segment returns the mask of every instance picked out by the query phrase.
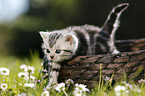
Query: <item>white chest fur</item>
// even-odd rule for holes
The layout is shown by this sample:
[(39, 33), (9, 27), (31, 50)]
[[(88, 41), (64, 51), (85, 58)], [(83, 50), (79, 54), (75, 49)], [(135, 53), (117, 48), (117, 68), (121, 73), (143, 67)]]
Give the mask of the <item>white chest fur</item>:
[(53, 62), (51, 62), (51, 68), (52, 66), (50, 73), (49, 79), (49, 83), (48, 86), (52, 86), (50, 85), (58, 83), (58, 79), (59, 71), (56, 70), (59, 70), (61, 67), (61, 65), (57, 63)]

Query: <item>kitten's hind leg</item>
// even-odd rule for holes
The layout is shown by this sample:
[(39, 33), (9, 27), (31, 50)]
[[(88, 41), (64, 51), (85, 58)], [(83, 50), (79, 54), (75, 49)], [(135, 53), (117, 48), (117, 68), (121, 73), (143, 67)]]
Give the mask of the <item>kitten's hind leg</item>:
[(108, 16), (108, 17), (103, 26), (101, 29), (101, 31), (106, 32), (110, 34), (110, 38), (109, 39), (108, 44), (110, 47), (110, 53), (114, 53), (112, 54), (116, 53), (120, 53), (119, 52), (115, 46), (114, 41), (115, 37), (115, 33), (117, 29), (119, 26), (119, 19), (122, 13), (125, 9), (128, 9), (126, 8), (130, 5), (127, 3), (123, 3), (125, 4), (120, 4), (112, 9), (112, 10)]

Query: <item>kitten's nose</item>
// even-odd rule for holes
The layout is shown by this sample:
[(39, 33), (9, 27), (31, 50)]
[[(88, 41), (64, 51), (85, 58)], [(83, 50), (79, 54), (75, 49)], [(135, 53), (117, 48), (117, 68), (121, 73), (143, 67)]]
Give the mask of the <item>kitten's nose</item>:
[(54, 56), (50, 56), (52, 60), (54, 57)]

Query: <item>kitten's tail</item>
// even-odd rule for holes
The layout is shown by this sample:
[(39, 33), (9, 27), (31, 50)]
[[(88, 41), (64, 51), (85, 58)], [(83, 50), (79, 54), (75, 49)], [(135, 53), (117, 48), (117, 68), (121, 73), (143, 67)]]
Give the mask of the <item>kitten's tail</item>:
[(113, 8), (108, 17), (101, 30), (100, 33), (102, 34), (106, 33), (104, 34), (108, 34), (109, 38), (108, 36), (109, 41), (108, 39), (108, 44), (110, 48), (110, 53), (114, 53), (113, 54), (119, 53), (119, 52), (116, 47), (114, 43), (115, 35), (115, 33), (116, 31), (119, 26), (119, 18), (122, 12), (126, 9), (128, 9), (126, 8), (130, 5), (127, 3), (123, 3), (125, 4), (120, 4), (117, 6)]
[(128, 9), (126, 8), (130, 5), (127, 3), (123, 3), (125, 4), (120, 4), (113, 8), (109, 15), (108, 16), (108, 17), (103, 26), (102, 27), (102, 31), (105, 31), (106, 33), (106, 31), (110, 33), (111, 34), (115, 34), (115, 32), (119, 26), (119, 18), (122, 12), (126, 9)]

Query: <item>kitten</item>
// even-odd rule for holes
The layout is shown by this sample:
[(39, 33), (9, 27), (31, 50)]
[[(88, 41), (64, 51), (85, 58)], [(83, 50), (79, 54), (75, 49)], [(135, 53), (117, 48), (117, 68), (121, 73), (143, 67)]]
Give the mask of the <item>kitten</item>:
[[(111, 53), (109, 54), (114, 54), (119, 53), (114, 43), (115, 32), (119, 26), (119, 18), (121, 14), (129, 5), (128, 3), (123, 3), (125, 4), (121, 4), (113, 8), (108, 17), (106, 21), (103, 26), (103, 27), (100, 28), (96, 26), (91, 25), (77, 26), (73, 26), (65, 28), (66, 29), (51, 31), (53, 32), (48, 32), (40, 31), (40, 34), (43, 39), (43, 43), (42, 47), (44, 51), (44, 53), (50, 63), (47, 64), (47, 67), (49, 67), (50, 74), (49, 81), (49, 85), (56, 83), (57, 83), (57, 81), (59, 73), (59, 69), (61, 68), (61, 63), (59, 62), (62, 62), (66, 60), (70, 60), (78, 56), (85, 55), (89, 55), (106, 54)], [(46, 64), (44, 64), (45, 69), (46, 68)]]

